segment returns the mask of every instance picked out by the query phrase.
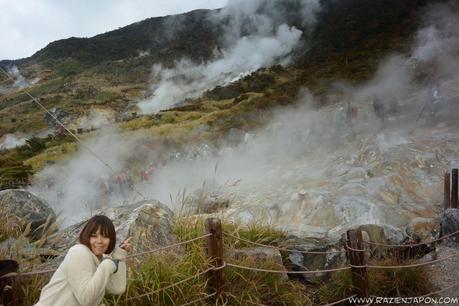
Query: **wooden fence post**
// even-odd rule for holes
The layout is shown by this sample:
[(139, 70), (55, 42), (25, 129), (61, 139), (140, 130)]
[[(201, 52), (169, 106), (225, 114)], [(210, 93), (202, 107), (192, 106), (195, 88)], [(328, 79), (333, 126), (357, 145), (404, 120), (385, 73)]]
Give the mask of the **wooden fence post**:
[(211, 294), (216, 293), (216, 296), (214, 298), (215, 301), (220, 300), (225, 301), (224, 290), (225, 284), (223, 266), (224, 263), (223, 258), (223, 247), (222, 232), (221, 223), (220, 219), (216, 218), (209, 218), (205, 220), (205, 228), (206, 234), (213, 234), (206, 239), (208, 244), (207, 251), (207, 255), (210, 262), (213, 266), (217, 268), (222, 267), (217, 270), (212, 270), (208, 272), (208, 293)]
[(20, 282), (19, 269), (19, 265), (16, 261), (12, 260), (0, 260), (0, 276), (5, 277), (0, 279), (0, 305), (8, 305), (17, 306), (21, 305), (20, 296)]
[(451, 197), (450, 180), (450, 176), (451, 176), (449, 172), (446, 172), (444, 175), (444, 208), (445, 210), (451, 207)]
[(458, 208), (458, 168), (456, 168), (452, 170), (451, 191), (452, 191), (451, 196), (451, 203), (450, 207), (453, 208)]
[(19, 306), (22, 304), (21, 301), (20, 295), (21, 289), (21, 278), (20, 273), (18, 270), (18, 274), (12, 278), (12, 289), (13, 293), (12, 304), (14, 306)]
[[(357, 250), (364, 250), (363, 245), (362, 231), (360, 230), (347, 230), (347, 242), (350, 248), (355, 249), (347, 251), (351, 265), (356, 266), (366, 266), (365, 251), (354, 251)], [(352, 277), (355, 294), (360, 298), (369, 298), (369, 288), (367, 271), (367, 267), (361, 268), (357, 268), (351, 267)]]

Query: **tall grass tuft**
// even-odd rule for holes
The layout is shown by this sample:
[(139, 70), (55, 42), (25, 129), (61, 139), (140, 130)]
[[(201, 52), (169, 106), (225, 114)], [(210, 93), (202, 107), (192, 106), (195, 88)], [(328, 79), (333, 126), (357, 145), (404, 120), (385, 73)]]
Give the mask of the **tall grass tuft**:
[[(368, 269), (369, 292), (374, 296), (387, 297), (407, 297), (420, 296), (431, 291), (429, 277), (426, 271), (423, 267), (417, 267), (413, 268), (393, 269)], [(333, 302), (347, 297), (352, 295), (352, 276), (351, 271), (342, 271), (337, 273), (332, 274), (330, 280), (322, 284), (315, 295), (314, 300), (319, 304), (324, 304)], [(413, 261), (405, 261), (401, 262), (396, 259), (390, 259), (386, 258), (369, 262), (370, 265), (386, 266), (409, 265)]]
[(19, 237), (22, 233), (23, 227), (24, 227), (24, 223), (20, 221), (20, 219), (15, 216), (4, 210), (3, 210), (1, 211), (0, 212), (0, 242), (5, 240), (9, 238), (15, 238)]

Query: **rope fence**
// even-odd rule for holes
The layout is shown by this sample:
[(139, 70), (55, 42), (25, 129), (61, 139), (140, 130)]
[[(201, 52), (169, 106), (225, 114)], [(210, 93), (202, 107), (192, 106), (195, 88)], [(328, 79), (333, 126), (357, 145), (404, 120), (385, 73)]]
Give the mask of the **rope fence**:
[(153, 291), (128, 298), (127, 301), (130, 301), (154, 294), (179, 285), (187, 282), (194, 279), (198, 278), (198, 277), (207, 273), (210, 271), (216, 269), (213, 267), (211, 267), (207, 269), (196, 274), (192, 276), (172, 284), (158, 289)]
[(459, 251), (458, 253), (441, 258), (421, 263), (405, 265), (390, 266), (390, 265), (386, 266), (374, 265), (363, 265), (361, 266), (352, 265), (348, 265), (353, 268), (362, 268), (383, 269), (394, 269), (411, 268), (425, 266), (444, 261), (455, 257), (459, 257)]
[(328, 252), (322, 251), (303, 251), (294, 249), (290, 249), (286, 248), (263, 244), (252, 241), (236, 236), (226, 232), (223, 232), (224, 235), (244, 242), (263, 247), (271, 248), (276, 249), (282, 251), (293, 252), (305, 254), (315, 254), (320, 255), (339, 254), (347, 252), (345, 251), (326, 251)]
[[(306, 251), (273, 246), (253, 241), (222, 231), (220, 220), (210, 217), (206, 222), (206, 234), (189, 240), (126, 256), (126, 260), (174, 248), (207, 238), (207, 251), (210, 267), (191, 276), (176, 282), (149, 292), (126, 298), (127, 302), (146, 297), (188, 282), (207, 274), (208, 278), (207, 284), (210, 294), (182, 305), (182, 306), (191, 305), (212, 298), (214, 302), (220, 299), (224, 301), (225, 297), (224, 287), (225, 283), (224, 274), (225, 268), (229, 267), (257, 272), (289, 274), (310, 274), (331, 273), (350, 270), (352, 272), (353, 286), (355, 294), (351, 296), (323, 306), (331, 306), (345, 302), (354, 297), (364, 298), (372, 296), (369, 293), (367, 269), (403, 269), (428, 266), (454, 258), (459, 257), (459, 252), (448, 256), (420, 263), (393, 265), (372, 265), (366, 263), (364, 245), (378, 246), (390, 248), (398, 248), (403, 249), (434, 244), (459, 234), (458, 231), (427, 241), (403, 245), (399, 244), (388, 244), (362, 240), (362, 230), (348, 230), (347, 235), (347, 240), (344, 245), (344, 250), (328, 251)], [(332, 269), (296, 271), (265, 269), (240, 265), (224, 261), (222, 235), (247, 243), (261, 247), (269, 248), (287, 252), (316, 255), (346, 254), (349, 261), (347, 266)], [(84, 148), (106, 167), (115, 173), (115, 169), (87, 145), (25, 88), (19, 88), (26, 95)], [(452, 169), (452, 173), (445, 173), (444, 205), (445, 209), (458, 207), (458, 169)], [(57, 269), (45, 269), (47, 270), (24, 272), (11, 272), (0, 276), (0, 280), (14, 279), (16, 288), (21, 278), (52, 273)], [(440, 293), (458, 286), (459, 282), (445, 288), (420, 296), (427, 297)], [(10, 81), (16, 81), (0, 66), (0, 70), (7, 78), (0, 80), (0, 84)], [(125, 181), (133, 191), (142, 198), (147, 199), (144, 195), (136, 189), (133, 183), (129, 181)], [(181, 91), (187, 91), (179, 86)], [(12, 301), (19, 301), (17, 298)]]
[[(130, 302), (144, 297), (153, 295), (163, 291), (188, 282), (207, 274), (207, 279), (208, 294), (198, 299), (189, 302), (183, 305), (191, 305), (212, 298), (213, 303), (219, 300), (225, 301), (226, 295), (224, 291), (225, 284), (224, 275), (225, 268), (228, 267), (256, 272), (288, 274), (314, 274), (331, 273), (350, 270), (353, 277), (353, 286), (355, 294), (351, 296), (323, 306), (330, 306), (342, 303), (354, 297), (370, 297), (368, 290), (368, 284), (367, 269), (402, 269), (427, 266), (459, 256), (459, 252), (448, 256), (420, 263), (402, 265), (394, 265), (384, 266), (367, 264), (365, 260), (365, 251), (363, 247), (364, 243), (361, 230), (349, 230), (347, 233), (347, 241), (343, 244), (345, 250), (341, 251), (322, 252), (310, 251), (302, 251), (269, 245), (248, 240), (222, 231), (220, 219), (215, 218), (206, 219), (206, 234), (181, 242), (130, 255), (125, 258), (129, 259), (173, 248), (200, 240), (207, 239), (207, 253), (210, 266), (206, 269), (179, 281), (157, 289), (152, 291), (133, 296), (126, 295), (125, 302)], [(284, 269), (282, 270), (266, 269), (246, 266), (224, 261), (223, 258), (223, 236), (225, 236), (258, 246), (276, 249), (280, 251), (297, 252), (316, 255), (322, 255), (342, 253), (346, 253), (349, 262), (346, 266), (330, 269), (292, 271)], [(49, 270), (9, 273), (1, 276), (0, 279), (9, 278), (19, 279), (22, 277), (51, 273), (57, 269), (47, 269)], [(441, 293), (458, 285), (458, 284), (453, 285), (421, 296), (425, 297)], [(430, 243), (445, 239), (459, 233), (455, 232), (438, 239), (434, 240)], [(410, 247), (404, 245), (401, 247)]]
[[(130, 259), (136, 257), (141, 256), (152, 253), (161, 251), (172, 248), (190, 243), (199, 240), (209, 237), (212, 234), (206, 234), (199, 237), (194, 238), (189, 240), (174, 244), (163, 247), (157, 248), (151, 250), (138, 253), (127, 256), (126, 255), (126, 259)], [(22, 277), (23, 276), (32, 276), (36, 275), (52, 273), (56, 271), (58, 269), (48, 269), (46, 270), (35, 271), (25, 272), (20, 272), (10, 273), (0, 276), (0, 279), (5, 278), (11, 277), (19, 275)]]
[(126, 255), (126, 259), (128, 259), (153, 253), (155, 252), (159, 252), (164, 250), (169, 249), (183, 245), (199, 240), (206, 238), (212, 235), (213, 234), (205, 234), (205, 235), (182, 242), (166, 246), (162, 247), (147, 251), (141, 252), (127, 256)]
[(459, 284), (459, 283), (456, 283), (452, 285), (444, 288), (437, 291), (432, 292), (421, 296), (419, 297), (428, 297), (436, 294), (441, 293), (450, 289), (457, 287)]
[(209, 294), (202, 298), (193, 300), (194, 301), (189, 302), (185, 304), (180, 305), (182, 306), (185, 306), (192, 305), (198, 302), (206, 300), (216, 295), (216, 293), (211, 293), (213, 294)]
[(394, 248), (406, 248), (424, 245), (432, 244), (443, 240), (456, 235), (459, 234), (459, 230), (455, 232), (451, 233), (443, 236), (439, 238), (422, 242), (404, 245), (396, 244), (389, 244), (379, 243), (368, 241), (364, 241), (363, 240), (364, 244), (380, 246)]
[(293, 271), (285, 270), (277, 270), (263, 269), (244, 266), (235, 264), (227, 263), (226, 264), (226, 265), (232, 267), (259, 272), (277, 273), (290, 274), (312, 274), (325, 273), (343, 271), (352, 269), (350, 268), (352, 267), (345, 267), (332, 269), (318, 270)]

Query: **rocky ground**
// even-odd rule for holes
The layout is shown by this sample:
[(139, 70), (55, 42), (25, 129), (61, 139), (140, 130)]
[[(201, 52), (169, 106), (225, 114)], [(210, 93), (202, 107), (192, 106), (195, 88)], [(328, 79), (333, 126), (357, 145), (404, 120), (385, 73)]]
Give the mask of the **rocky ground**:
[[(458, 289), (459, 284), (457, 284), (459, 280), (459, 269), (457, 269), (459, 264), (458, 247), (456, 246), (440, 246), (437, 250), (437, 254), (438, 258), (441, 258), (451, 256), (455, 256), (450, 259), (427, 266), (426, 270), (430, 277), (430, 281), (434, 288), (435, 289), (442, 290), (440, 289), (451, 287), (450, 289), (440, 292), (436, 297), (455, 297), (459, 298)], [(433, 259), (433, 255), (429, 255), (422, 260), (429, 260)], [(459, 303), (453, 303), (452, 305), (459, 305)]]
[[(359, 116), (348, 129), (340, 134), (330, 136), (338, 138), (338, 146), (332, 151), (326, 146), (317, 145), (298, 158), (273, 164), (266, 170), (265, 179), (258, 184), (240, 188), (239, 199), (239, 207), (230, 209), (225, 215), (231, 218), (237, 218), (248, 221), (264, 216), (280, 229), (302, 236), (335, 240), (348, 228), (361, 224), (376, 224), (404, 230), (415, 219), (422, 222), (435, 223), (442, 211), (443, 193), (443, 175), (453, 167), (457, 167), (459, 152), (459, 126), (446, 110), (440, 113), (435, 122), (426, 122), (424, 117), (416, 122), (419, 110), (411, 114), (393, 113), (387, 117), (385, 126), (381, 128), (377, 120), (372, 123), (367, 119), (372, 117), (371, 109), (360, 106)], [(432, 227), (430, 236), (435, 235), (438, 228)], [(312, 145), (306, 141), (305, 145)]]

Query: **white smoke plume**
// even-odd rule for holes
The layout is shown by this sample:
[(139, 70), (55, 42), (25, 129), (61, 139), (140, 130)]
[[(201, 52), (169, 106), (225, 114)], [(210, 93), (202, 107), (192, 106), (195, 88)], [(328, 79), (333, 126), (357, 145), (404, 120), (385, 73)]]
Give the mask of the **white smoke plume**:
[(433, 78), (449, 78), (457, 76), (457, 72), (459, 68), (459, 17), (459, 9), (456, 2), (452, 1), (448, 4), (441, 5), (437, 4), (431, 7), (425, 19), (427, 26), (418, 33), (416, 47), (413, 53), (413, 58), (421, 62), (429, 65), (433, 71), (431, 71)]
[[(356, 139), (365, 139), (383, 153), (406, 142), (416, 124), (417, 117), (426, 100), (427, 88), (416, 81), (417, 69), (421, 66), (420, 62), (447, 55), (449, 63), (457, 63), (454, 46), (459, 37), (446, 28), (447, 34), (439, 27), (430, 24), (419, 32), (419, 38), (410, 55), (389, 55), (381, 64), (374, 77), (366, 83), (355, 86), (340, 84), (336, 86), (343, 92), (342, 98), (358, 108), (358, 115), (353, 127), (341, 128), (339, 105), (346, 107), (346, 102), (316, 110), (310, 108), (314, 98), (306, 90), (300, 94), (299, 106), (278, 111), (271, 122), (259, 130), (247, 133), (240, 131), (241, 141), (239, 145), (233, 146), (221, 143), (216, 148), (209, 144), (198, 144), (185, 148), (172, 148), (165, 146), (139, 149), (137, 142), (120, 136), (105, 136), (88, 144), (113, 166), (116, 172), (129, 169), (130, 159), (144, 168), (153, 163), (154, 167), (149, 180), (142, 182), (134, 178), (135, 188), (148, 198), (155, 198), (177, 210), (180, 201), (173, 200), (177, 195), (184, 192), (191, 194), (205, 182), (228, 187), (227, 192), (233, 194), (238, 203), (260, 204), (269, 209), (275, 207), (287, 211), (292, 202), (291, 197), (311, 181), (322, 182), (330, 177), (329, 168), (337, 172), (349, 170), (349, 163), (356, 159), (358, 141), (348, 140), (348, 136), (354, 134)], [(129, 202), (136, 196), (134, 191), (114, 190), (108, 197), (101, 195), (103, 189), (101, 176), (110, 175), (105, 167), (91, 155), (82, 151), (79, 156), (65, 164), (50, 166), (37, 176), (37, 181), (44, 182), (46, 177), (53, 178), (52, 190), (43, 189), (38, 183), (32, 188), (66, 216), (81, 216), (89, 213), (91, 207), (101, 207), (101, 197), (111, 206)], [(382, 131), (372, 108), (371, 99), (378, 95), (388, 104), (393, 99), (397, 100), (398, 108), (395, 115), (387, 117), (389, 133)], [(191, 82), (197, 82), (191, 75), (206, 79), (202, 69), (215, 78), (222, 71), (214, 66), (219, 60), (207, 65), (199, 66), (183, 62)], [(459, 75), (444, 64), (443, 59), (436, 62), (446, 83), (459, 85)], [(359, 215), (357, 220), (378, 222), (380, 217), (378, 207), (371, 207), (366, 214)], [(158, 87), (163, 98), (168, 100), (168, 94), (175, 94), (172, 83)], [(295, 30), (284, 25), (275, 29), (287, 33), (268, 38), (277, 41), (282, 37), (292, 34)], [(436, 7), (445, 14), (441, 17), (454, 25), (459, 19), (440, 7)], [(263, 41), (266, 37), (256, 36), (237, 39), (234, 49), (245, 41)], [(349, 205), (342, 209), (336, 205), (336, 210), (348, 220), (347, 210), (354, 211), (358, 205)], [(170, 79), (178, 75), (172, 70), (157, 69), (159, 74), (169, 73)], [(434, 29), (435, 35), (425, 35), (429, 28)], [(315, 198), (325, 198), (327, 194), (317, 193)], [(233, 51), (228, 51), (228, 56), (222, 58), (232, 58)], [(59, 198), (51, 199), (52, 194), (60, 194)], [(452, 92), (445, 92), (445, 99), (451, 96)], [(230, 65), (222, 60), (218, 66)], [(137, 176), (139, 167), (131, 170)], [(256, 63), (265, 63), (266, 57)], [(344, 190), (343, 197), (337, 203), (345, 201)]]
[[(114, 180), (116, 175), (124, 175), (128, 158), (133, 155), (134, 140), (125, 138), (113, 130), (101, 130), (101, 135), (85, 142), (85, 147), (90, 148), (91, 152), (85, 148), (81, 148), (70, 161), (57, 163), (46, 168), (34, 177), (34, 183), (30, 190), (48, 202), (64, 219), (64, 225), (68, 225), (79, 221), (96, 209), (108, 206), (119, 206), (129, 199), (129, 201), (140, 200), (128, 191), (129, 185), (119, 186), (108, 195), (108, 183)], [(103, 164), (99, 159), (103, 159)], [(93, 151), (98, 157), (94, 156)]]
[[(459, 73), (451, 71), (446, 63), (457, 63), (459, 56), (455, 55), (459, 49), (456, 45), (459, 37), (450, 27), (433, 25), (441, 20), (450, 25), (459, 22), (458, 16), (441, 6), (432, 8), (428, 16), (436, 16), (428, 19), (427, 26), (418, 32), (418, 39), (409, 55), (392, 54), (386, 57), (381, 63), (372, 79), (360, 85), (337, 85), (342, 92), (343, 101), (337, 105), (313, 111), (309, 106), (313, 99), (309, 94), (302, 95), (300, 106), (293, 109), (285, 109), (277, 114), (267, 127), (247, 137), (248, 142), (242, 142), (239, 146), (220, 149), (211, 157), (204, 157), (193, 160), (187, 159), (174, 161), (156, 172), (148, 192), (149, 196), (168, 202), (170, 195), (180, 194), (180, 190), (194, 190), (200, 187), (203, 181), (214, 182), (220, 185), (241, 180), (238, 186), (232, 187), (231, 191), (243, 196), (245, 201), (260, 199), (268, 206), (277, 204), (282, 205), (289, 202), (289, 196), (295, 193), (305, 180), (324, 177), (327, 164), (336, 159), (352, 159), (353, 152), (343, 142), (342, 134), (354, 134), (357, 138), (367, 136), (374, 141), (374, 146), (384, 153), (395, 147), (406, 143), (416, 128), (418, 118), (423, 108), (430, 99), (429, 83), (419, 83), (415, 76), (422, 67), (420, 61), (438, 60), (434, 63), (444, 77), (444, 83), (453, 85), (444, 87), (445, 102), (453, 96), (453, 86), (459, 87)], [(340, 104), (346, 113), (347, 101), (358, 109), (358, 119), (353, 123), (352, 132), (348, 126), (342, 131), (336, 117)], [(382, 98), (386, 106), (386, 125), (392, 131), (384, 132), (373, 109), (372, 101), (376, 96)], [(250, 2), (245, 4), (248, 12), (257, 4)], [(439, 119), (445, 124), (453, 123), (444, 117)], [(444, 103), (443, 116), (448, 112), (448, 105)], [(434, 28), (437, 35), (425, 35)], [(424, 117), (429, 115), (426, 110)]]
[(0, 93), (2, 93), (7, 94), (16, 90), (24, 88), (34, 84), (38, 82), (40, 78), (35, 78), (31, 80), (26, 79), (21, 73), (18, 67), (14, 65), (7, 70), (7, 72), (10, 78), (13, 79), (12, 83), (10, 84), (4, 83), (6, 84), (0, 84)]
[[(137, 106), (145, 113), (150, 113), (165, 109), (183, 101), (187, 98), (194, 98), (199, 96), (205, 91), (220, 85), (225, 85), (258, 69), (276, 64), (288, 64), (290, 60), (289, 55), (298, 44), (303, 33), (293, 26), (289, 26), (285, 17), (277, 11), (273, 1), (260, 1), (232, 1), (216, 15), (210, 18), (217, 22), (228, 21), (223, 34), (225, 46), (222, 50), (216, 52), (220, 54), (217, 59), (202, 64), (194, 63), (187, 59), (182, 59), (176, 63), (175, 68), (165, 68), (158, 64), (153, 67), (153, 79), (160, 80), (152, 86), (153, 96), (149, 99), (141, 101)], [(299, 1), (301, 5), (301, 11), (297, 13), (308, 18), (302, 21), (311, 25), (315, 22), (314, 17), (318, 9), (318, 1)]]
[(24, 145), (26, 141), (26, 138), (12, 134), (6, 134), (0, 138), (0, 150), (10, 149), (13, 148)]

